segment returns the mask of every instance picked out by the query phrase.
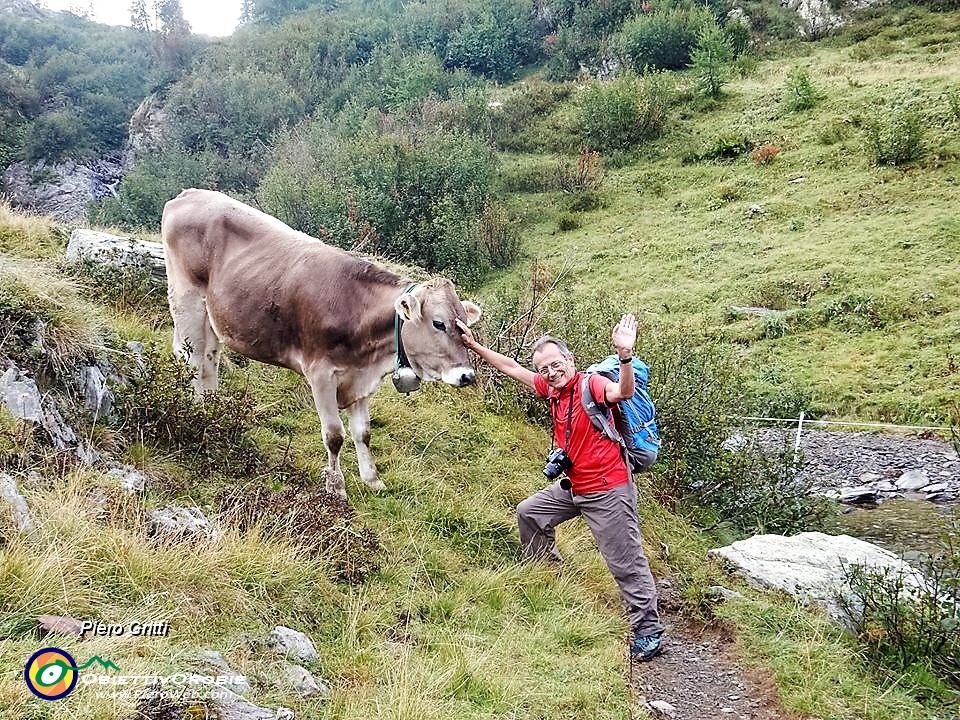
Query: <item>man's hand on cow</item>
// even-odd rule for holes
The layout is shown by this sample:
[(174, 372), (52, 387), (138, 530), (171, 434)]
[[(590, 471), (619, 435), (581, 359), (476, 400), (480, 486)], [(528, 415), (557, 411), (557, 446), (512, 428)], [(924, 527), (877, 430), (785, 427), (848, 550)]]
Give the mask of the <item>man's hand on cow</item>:
[(637, 324), (634, 314), (624, 314), (619, 323), (613, 328), (612, 339), (613, 343), (622, 357), (626, 354), (631, 353), (636, 340)]
[(475, 337), (466, 324), (459, 319), (456, 319), (455, 322), (460, 332), (464, 346), (474, 351), (478, 344)]

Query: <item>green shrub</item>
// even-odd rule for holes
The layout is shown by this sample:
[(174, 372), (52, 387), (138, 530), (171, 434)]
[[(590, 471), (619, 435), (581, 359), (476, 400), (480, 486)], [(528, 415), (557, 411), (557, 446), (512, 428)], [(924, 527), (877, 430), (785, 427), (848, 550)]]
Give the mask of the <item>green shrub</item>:
[(579, 97), (579, 123), (583, 137), (590, 149), (604, 151), (628, 148), (645, 141), (654, 139), (662, 133), (669, 99), (669, 91), (661, 74), (650, 74), (640, 77), (626, 71), (612, 80), (592, 82)]
[(551, 114), (560, 109), (564, 100), (570, 97), (571, 89), (569, 85), (549, 83), (531, 80), (513, 87), (513, 91), (503, 96), (498, 105), (490, 109), (490, 121), (493, 140), (499, 149), (523, 152), (539, 152), (546, 148), (556, 149), (546, 126), (550, 120)]
[(888, 323), (887, 301), (870, 294), (848, 294), (833, 300), (820, 309), (820, 317), (823, 322), (835, 324), (847, 330), (858, 331), (882, 328)]
[(133, 434), (132, 439), (175, 454), (178, 459), (194, 469), (198, 476), (247, 477), (263, 475), (271, 469), (269, 462), (259, 450), (249, 434), (256, 420), (253, 400), (247, 390), (224, 388), (214, 393), (208, 393), (202, 402), (195, 402), (191, 382), (194, 376), (192, 369), (169, 353), (149, 348), (138, 363), (126, 369), (126, 380), (115, 388), (116, 406), (122, 425)]
[(86, 293), (92, 300), (107, 303), (122, 311), (137, 313), (152, 320), (159, 315), (165, 318), (168, 311), (165, 277), (155, 274), (152, 259), (145, 254), (136, 260), (126, 263), (111, 263), (88, 259), (64, 265), (63, 271), (67, 274), (85, 281)]
[(869, 160), (876, 165), (903, 165), (921, 159), (925, 153), (924, 136), (926, 128), (924, 119), (916, 108), (907, 104), (897, 104), (882, 114), (876, 115), (864, 124), (864, 141)]
[(627, 66), (640, 73), (648, 69), (681, 70), (690, 64), (692, 52), (697, 43), (697, 38), (704, 25), (715, 22), (709, 10), (702, 6), (691, 6), (685, 5), (673, 7), (658, 4), (656, 9), (651, 13), (637, 16), (625, 23), (615, 42), (619, 54)]
[(503, 189), (510, 192), (531, 193), (539, 193), (552, 191), (560, 189), (558, 183), (557, 163), (544, 161), (533, 164), (524, 164), (512, 169), (503, 171), (501, 178), (501, 182)]
[(512, 222), (493, 200), (494, 156), (482, 139), (460, 132), (426, 127), (392, 132), (370, 130), (346, 140), (321, 123), (288, 134), (279, 144), (276, 161), (261, 184), (258, 194), (262, 208), (294, 227), (340, 246), (381, 254), (398, 261), (420, 265), (428, 270), (448, 272), (457, 282), (476, 283), (489, 269), (508, 266), (519, 248)]
[(794, 68), (789, 73), (784, 86), (782, 102), (785, 108), (792, 112), (798, 112), (810, 109), (816, 105), (818, 98), (818, 94), (811, 82), (808, 73), (803, 68)]
[[(841, 598), (841, 604), (869, 658), (878, 666), (900, 678), (905, 675), (918, 681), (918, 694), (953, 695), (936, 684), (941, 683), (960, 691), (960, 516), (956, 514), (943, 536), (940, 551), (919, 561), (918, 569), (923, 579), (918, 585), (901, 572), (876, 570), (856, 564), (844, 569), (853, 593), (852, 597)], [(936, 682), (923, 682), (931, 674)]]
[(539, 40), (527, 5), (517, 0), (496, 0), (492, 3), (474, 6), (474, 10), (467, 15), (460, 26), (449, 35), (444, 62), (448, 68), (464, 68), (474, 73), (505, 82), (515, 78), (520, 69), (534, 61), (539, 56)]
[(558, 230), (561, 232), (568, 232), (580, 228), (582, 224), (579, 218), (575, 215), (565, 213), (560, 216), (558, 223)]
[(706, 147), (698, 151), (689, 151), (683, 154), (682, 160), (685, 164), (717, 160), (731, 160), (751, 152), (754, 147), (754, 143), (748, 136), (731, 133), (725, 133), (715, 137)]

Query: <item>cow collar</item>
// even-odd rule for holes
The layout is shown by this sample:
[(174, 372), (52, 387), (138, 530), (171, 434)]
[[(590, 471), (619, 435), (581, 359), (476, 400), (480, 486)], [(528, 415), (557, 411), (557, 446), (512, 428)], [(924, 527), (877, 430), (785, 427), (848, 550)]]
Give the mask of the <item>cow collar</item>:
[[(395, 346), (396, 364), (392, 379), (394, 385), (398, 392), (408, 394), (419, 389), (420, 379), (410, 365), (404, 349), (401, 337), (401, 332), (403, 321), (399, 313), (395, 312)], [(403, 292), (407, 293), (417, 286), (417, 283), (410, 283)]]

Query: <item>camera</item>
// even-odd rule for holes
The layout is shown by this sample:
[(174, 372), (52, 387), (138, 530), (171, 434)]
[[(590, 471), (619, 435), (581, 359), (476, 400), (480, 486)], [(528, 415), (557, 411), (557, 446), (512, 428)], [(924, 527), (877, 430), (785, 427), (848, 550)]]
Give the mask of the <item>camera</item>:
[(569, 471), (573, 466), (573, 462), (567, 455), (563, 448), (556, 448), (548, 454), (543, 472), (547, 479), (554, 480), (564, 472)]

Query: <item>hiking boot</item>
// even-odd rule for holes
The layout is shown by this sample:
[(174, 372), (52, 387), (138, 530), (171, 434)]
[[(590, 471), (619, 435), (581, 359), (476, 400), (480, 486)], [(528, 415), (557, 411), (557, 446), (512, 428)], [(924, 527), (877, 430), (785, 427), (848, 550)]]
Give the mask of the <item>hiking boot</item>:
[(641, 636), (636, 636), (630, 646), (630, 653), (631, 659), (643, 662), (649, 661), (661, 653), (663, 648), (662, 641), (662, 631), (653, 634)]

